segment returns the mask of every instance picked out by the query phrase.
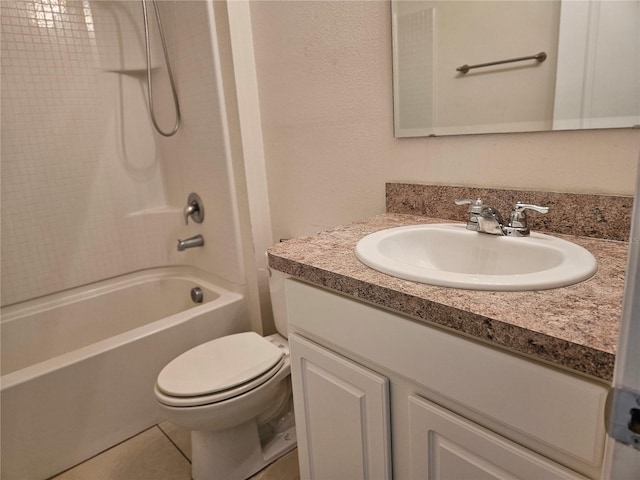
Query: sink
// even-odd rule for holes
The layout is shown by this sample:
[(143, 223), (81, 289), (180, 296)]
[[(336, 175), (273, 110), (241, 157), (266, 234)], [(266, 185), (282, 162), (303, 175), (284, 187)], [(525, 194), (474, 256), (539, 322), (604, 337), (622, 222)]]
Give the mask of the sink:
[(427, 224), (386, 229), (369, 235), (358, 241), (355, 252), (360, 261), (373, 269), (399, 278), (432, 285), (478, 290), (519, 291), (558, 288), (581, 282), (593, 276), (597, 270), (597, 262), (591, 253), (582, 247), (559, 238), (539, 233), (532, 233), (527, 237), (514, 237), (490, 235), (467, 230), (464, 224)]

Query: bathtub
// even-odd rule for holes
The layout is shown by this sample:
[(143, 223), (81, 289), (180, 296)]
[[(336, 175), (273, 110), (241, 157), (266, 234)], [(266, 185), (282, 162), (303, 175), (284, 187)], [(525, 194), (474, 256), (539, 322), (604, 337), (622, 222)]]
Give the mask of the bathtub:
[[(215, 280), (198, 270), (185, 267), (172, 267), (139, 272), (4, 308), (1, 312), (1, 479), (6, 480), (44, 479), (73, 466), (161, 421), (154, 399), (153, 386), (159, 371), (173, 358), (196, 345), (221, 336), (250, 329), (244, 296), (217, 286)], [(204, 293), (203, 304), (192, 303), (190, 290), (198, 285)]]

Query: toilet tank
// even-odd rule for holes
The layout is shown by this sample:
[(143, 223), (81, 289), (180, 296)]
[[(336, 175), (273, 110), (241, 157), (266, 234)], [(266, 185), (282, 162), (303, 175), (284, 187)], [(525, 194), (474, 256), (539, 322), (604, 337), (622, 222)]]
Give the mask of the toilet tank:
[(274, 321), (277, 332), (284, 337), (288, 339), (288, 323), (286, 311), (285, 293), (284, 289), (285, 279), (289, 276), (281, 272), (269, 268), (270, 275), (269, 280), (269, 285)]

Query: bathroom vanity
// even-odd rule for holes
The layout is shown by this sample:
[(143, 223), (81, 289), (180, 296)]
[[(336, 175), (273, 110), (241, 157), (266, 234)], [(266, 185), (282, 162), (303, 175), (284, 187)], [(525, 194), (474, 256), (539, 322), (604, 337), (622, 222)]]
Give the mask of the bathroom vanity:
[(304, 478), (505, 478), (506, 471), (521, 478), (568, 479), (598, 478), (604, 447), (604, 405), (607, 393), (605, 385), (505, 352), (490, 348), (477, 342), (294, 280), (287, 280), (286, 290), (289, 313), (293, 384), (296, 407), (300, 463)]
[(599, 271), (589, 280), (565, 288), (520, 292), (471, 291), (420, 284), (378, 273), (359, 262), (352, 251), (363, 236), (388, 227), (444, 222), (439, 219), (409, 215), (387, 214), (274, 246), (269, 251), (270, 266), (293, 277), (285, 281), (301, 474), (303, 478), (397, 479), (420, 478), (600, 478), (605, 448), (605, 404), (612, 376), (623, 291), (628, 243), (603, 239), (558, 235), (587, 249), (597, 258)]

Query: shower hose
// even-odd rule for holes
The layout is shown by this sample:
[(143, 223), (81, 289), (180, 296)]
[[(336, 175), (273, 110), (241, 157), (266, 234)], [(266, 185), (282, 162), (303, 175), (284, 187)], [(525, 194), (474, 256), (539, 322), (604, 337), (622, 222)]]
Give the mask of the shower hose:
[(168, 54), (159, 11), (156, 0), (152, 0), (163, 50), (164, 58), (166, 65), (174, 103), (175, 111), (175, 123), (173, 129), (168, 132), (161, 129), (155, 117), (153, 97), (151, 67), (151, 54), (149, 34), (149, 26), (147, 8), (147, 0), (141, 0), (143, 13), (145, 34), (146, 54), (147, 80), (148, 89), (147, 90), (150, 115), (155, 129), (162, 135), (166, 137), (173, 136), (179, 129), (181, 117), (179, 103), (169, 57)]

